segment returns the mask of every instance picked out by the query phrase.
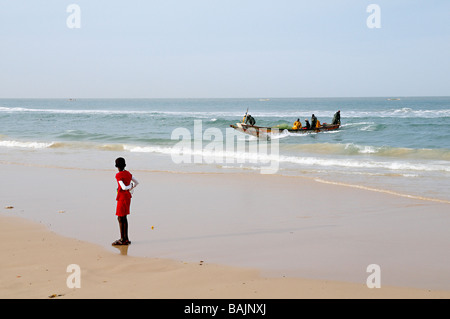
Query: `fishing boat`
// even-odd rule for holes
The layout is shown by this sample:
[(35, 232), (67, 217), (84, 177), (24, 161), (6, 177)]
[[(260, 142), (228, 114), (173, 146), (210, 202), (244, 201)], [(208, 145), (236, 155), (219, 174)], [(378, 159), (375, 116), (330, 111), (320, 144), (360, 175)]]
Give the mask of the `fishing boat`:
[(275, 127), (264, 127), (252, 125), (242, 123), (238, 123), (229, 126), (240, 132), (254, 136), (259, 138), (263, 137), (269, 139), (271, 134), (279, 134), (287, 131), (287, 132), (295, 134), (300, 134), (330, 131), (339, 129), (340, 124), (330, 124), (324, 123), (320, 127), (307, 129), (306, 128), (294, 129), (290, 129)]

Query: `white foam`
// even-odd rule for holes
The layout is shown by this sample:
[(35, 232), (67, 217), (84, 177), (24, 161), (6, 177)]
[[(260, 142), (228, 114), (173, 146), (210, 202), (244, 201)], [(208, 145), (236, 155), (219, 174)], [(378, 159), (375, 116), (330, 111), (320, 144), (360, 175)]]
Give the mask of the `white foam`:
[(378, 153), (380, 148), (378, 147), (365, 145), (363, 146), (357, 144), (349, 143), (345, 145), (345, 149), (348, 150), (350, 150), (355, 149), (358, 153), (363, 154), (371, 154)]
[[(226, 117), (241, 118), (244, 114), (239, 111), (199, 111), (195, 112), (177, 111), (149, 110), (142, 111), (136, 110), (108, 110), (96, 109), (92, 110), (58, 109), (44, 109), (13, 107), (0, 107), (0, 112), (11, 113), (42, 112), (40, 113), (70, 114), (98, 114), (102, 115), (115, 114), (120, 115), (139, 114), (176, 116), (215, 119), (219, 117)], [(435, 118), (450, 117), (450, 109), (434, 110), (414, 110), (407, 107), (398, 109), (392, 109), (376, 111), (366, 111), (362, 110), (354, 111), (342, 111), (342, 117), (346, 118), (375, 117), (404, 117)], [(306, 118), (310, 117), (312, 113), (318, 113), (317, 109), (302, 112), (294, 111), (286, 111), (282, 112), (278, 111), (255, 111), (256, 118), (267, 118), (271, 119), (276, 118), (296, 118), (301, 117)], [(330, 118), (334, 116), (335, 111), (329, 111), (325, 110), (320, 112), (320, 118)]]
[[(291, 156), (267, 153), (230, 151), (218, 149), (211, 150), (186, 148), (182, 149), (167, 147), (144, 146), (146, 147), (125, 145), (124, 149), (131, 152), (152, 153), (158, 153), (171, 155), (176, 154), (180, 154), (192, 156), (199, 156), (210, 159), (214, 158), (216, 162), (225, 161), (229, 159), (235, 160), (239, 163), (266, 163), (276, 161), (280, 163), (288, 163), (314, 167), (316, 166), (327, 167), (355, 168), (364, 169), (384, 169), (396, 171), (437, 171), (450, 172), (450, 166), (445, 162), (441, 163), (439, 162), (429, 163), (402, 161), (382, 161), (358, 159), (325, 158), (313, 157)], [(370, 146), (360, 146), (349, 144), (349, 147), (356, 147), (360, 153), (367, 154), (377, 153), (377, 148)]]
[(408, 194), (402, 193), (397, 192), (385, 189), (382, 189), (364, 186), (363, 185), (351, 184), (339, 182), (330, 181), (317, 178), (315, 181), (326, 184), (329, 184), (342, 186), (355, 188), (376, 192), (385, 193), (397, 196), (415, 199), (421, 200), (425, 200), (430, 201), (443, 203), (450, 204), (450, 201), (442, 199), (426, 197)]
[(48, 143), (38, 142), (27, 142), (15, 141), (11, 141), (5, 140), (7, 141), (0, 141), (0, 147), (22, 148), (41, 149), (50, 147), (53, 143), (53, 142)]

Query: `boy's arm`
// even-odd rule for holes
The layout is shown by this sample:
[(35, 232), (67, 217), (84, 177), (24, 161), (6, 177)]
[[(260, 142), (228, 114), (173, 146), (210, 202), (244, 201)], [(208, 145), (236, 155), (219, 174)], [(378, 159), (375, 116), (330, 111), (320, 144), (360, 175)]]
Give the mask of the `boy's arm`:
[(130, 185), (126, 186), (125, 185), (123, 181), (121, 180), (119, 181), (118, 182), (120, 186), (121, 186), (122, 190), (130, 190), (132, 187), (131, 182)]
[[(139, 184), (138, 180), (133, 177), (132, 178), (133, 185), (132, 188), (134, 188)], [(131, 186), (131, 183), (130, 184)]]

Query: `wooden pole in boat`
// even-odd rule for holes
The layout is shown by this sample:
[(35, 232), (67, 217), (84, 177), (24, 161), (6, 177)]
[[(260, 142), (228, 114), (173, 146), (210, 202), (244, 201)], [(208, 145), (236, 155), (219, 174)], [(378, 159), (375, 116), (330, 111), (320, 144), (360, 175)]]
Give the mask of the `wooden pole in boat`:
[(244, 125), (247, 117), (248, 112), (248, 108), (247, 106), (247, 110), (245, 115), (243, 119), (243, 120)]

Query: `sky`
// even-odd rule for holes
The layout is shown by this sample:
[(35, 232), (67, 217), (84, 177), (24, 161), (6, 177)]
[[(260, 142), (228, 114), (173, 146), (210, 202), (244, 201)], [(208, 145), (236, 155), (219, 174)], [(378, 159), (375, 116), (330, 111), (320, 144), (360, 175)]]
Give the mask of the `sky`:
[[(289, 0), (107, 0), (0, 0), (0, 98), (240, 98), (408, 96), (450, 96), (450, 1), (446, 0), (321, 0), (317, 1)], [(371, 3), (379, 7), (378, 19), (366, 10)], [(76, 4), (80, 10), (76, 20), (72, 19), (74, 12), (66, 9), (72, 4)], [(380, 28), (369, 28), (367, 19), (379, 23)], [(67, 20), (79, 22), (79, 27), (71, 28)]]

